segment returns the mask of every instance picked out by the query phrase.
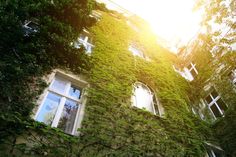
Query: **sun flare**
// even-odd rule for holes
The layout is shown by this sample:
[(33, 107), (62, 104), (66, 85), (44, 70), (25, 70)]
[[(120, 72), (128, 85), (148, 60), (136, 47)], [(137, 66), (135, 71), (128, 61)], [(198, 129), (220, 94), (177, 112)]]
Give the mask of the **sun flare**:
[(129, 1), (125, 0), (101, 0), (108, 5), (108, 9), (110, 6), (111, 10), (115, 3), (132, 12), (140, 16), (150, 23), (151, 27), (157, 36), (158, 36), (167, 42), (168, 46), (172, 48), (178, 45), (185, 44), (194, 37), (200, 28), (201, 12), (193, 12), (192, 9), (194, 5), (194, 0), (148, 0), (144, 1), (130, 0)]

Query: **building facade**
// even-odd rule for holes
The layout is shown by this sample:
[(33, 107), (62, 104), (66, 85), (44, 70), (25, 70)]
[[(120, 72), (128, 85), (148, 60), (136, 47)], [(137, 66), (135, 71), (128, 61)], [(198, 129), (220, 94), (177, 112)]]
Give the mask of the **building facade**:
[[(218, 117), (224, 116), (231, 105), (226, 102), (223, 96), (216, 87), (208, 84), (201, 85), (209, 92), (197, 102), (194, 101), (196, 97), (191, 95), (193, 87), (188, 81), (195, 81), (201, 73), (200, 64), (194, 60), (190, 60), (184, 65), (177, 66), (173, 69), (173, 62), (170, 58), (176, 58), (173, 54), (156, 43), (156, 37), (150, 32), (147, 24), (137, 17), (126, 17), (113, 11), (109, 11), (102, 7), (96, 7), (100, 9), (95, 11), (88, 17), (96, 19), (96, 23), (90, 27), (82, 27), (79, 34), (71, 40), (67, 40), (67, 46), (66, 53), (46, 53), (48, 56), (40, 60), (39, 64), (51, 64), (50, 68), (37, 75), (29, 75), (31, 82), (25, 81), (25, 90), (32, 94), (30, 98), (31, 106), (22, 105), (22, 110), (25, 108), (29, 109), (28, 116), (20, 109), (21, 105), (15, 97), (9, 99), (9, 105), (16, 100), (20, 107), (16, 109), (21, 116), (16, 115), (16, 119), (7, 121), (3, 127), (13, 128), (16, 132), (9, 130), (3, 139), (0, 153), (9, 156), (84, 156), (88, 157), (97, 156), (148, 156), (163, 157), (176, 156), (213, 157), (224, 156), (225, 152), (222, 149), (209, 124), (201, 119), (206, 119), (205, 113), (199, 111), (207, 109), (207, 113), (212, 121)], [(43, 32), (40, 21), (32, 29), (28, 22), (23, 25), (27, 32), (25, 38), (30, 38)], [(228, 83), (235, 84), (235, 70), (231, 71)], [(16, 93), (23, 99), (25, 93)], [(206, 106), (195, 106), (200, 102)], [(60, 41), (59, 36), (54, 36), (56, 40)], [(177, 72), (181, 73), (184, 77), (183, 79)], [(55, 59), (58, 64), (53, 64)], [(7, 112), (16, 113), (11, 110)], [(59, 43), (58, 50), (61, 48)], [(178, 57), (177, 60), (183, 61)], [(184, 70), (180, 71), (182, 66)]]

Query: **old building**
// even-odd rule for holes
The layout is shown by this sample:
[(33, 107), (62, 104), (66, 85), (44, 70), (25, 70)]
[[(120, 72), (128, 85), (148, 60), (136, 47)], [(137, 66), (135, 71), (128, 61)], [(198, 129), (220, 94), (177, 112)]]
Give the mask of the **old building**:
[[(216, 157), (224, 156), (225, 152), (222, 149), (209, 124), (219, 117), (225, 117), (235, 98), (230, 104), (224, 96), (224, 88), (220, 89), (213, 80), (218, 79), (224, 76), (233, 95), (235, 96), (235, 67), (225, 66), (219, 70), (213, 68), (203, 81), (201, 75), (208, 70), (200, 68), (211, 63), (215, 66), (214, 58), (209, 54), (210, 60), (206, 62), (207, 58), (194, 60), (195, 50), (184, 57), (177, 57), (157, 43), (156, 38), (150, 30), (148, 25), (141, 19), (135, 16), (124, 16), (114, 11), (110, 11), (100, 5), (88, 16), (97, 22), (90, 27), (82, 27), (76, 37), (67, 39), (61, 46), (61, 39), (54, 31), (49, 37), (58, 42), (58, 52), (53, 46), (43, 50), (35, 61), (42, 71), (37, 76), (34, 72), (38, 68), (33, 67), (34, 70), (30, 71), (23, 87), (15, 85), (17, 90), (23, 88), (25, 92), (17, 92), (5, 99), (1, 98), (1, 102), (6, 102), (11, 105), (15, 104), (18, 108), (8, 110), (13, 118), (8, 120), (2, 125), (5, 130), (8, 126), (10, 131), (4, 131), (5, 140), (2, 140), (0, 153), (6, 156), (121, 156), (153, 156), (158, 157), (183, 156)], [(40, 21), (31, 26), (29, 21), (21, 26), (25, 33), (24, 38), (30, 39), (42, 35), (45, 27), (41, 27), (44, 23)], [(22, 104), (21, 100), (29, 102), (29, 106)], [(31, 59), (32, 55), (27, 55), (28, 50), (24, 54)], [(193, 83), (199, 79), (201, 84)], [(51, 25), (47, 20), (46, 26)], [(72, 30), (68, 27), (67, 33)], [(5, 115), (0, 118), (7, 119)]]

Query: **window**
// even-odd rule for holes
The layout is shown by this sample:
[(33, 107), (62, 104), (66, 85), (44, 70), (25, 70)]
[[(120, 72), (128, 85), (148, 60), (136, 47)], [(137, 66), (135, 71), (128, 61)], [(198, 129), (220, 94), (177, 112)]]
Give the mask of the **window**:
[(229, 77), (231, 81), (235, 86), (236, 84), (236, 69), (234, 70), (233, 70), (229, 73)]
[(196, 68), (196, 64), (195, 64), (191, 62), (188, 66), (187, 68), (191, 74), (194, 79), (198, 74), (198, 72)]
[(40, 122), (42, 122), (53, 127), (56, 127), (61, 129), (66, 133), (74, 135), (77, 133), (77, 129), (80, 125), (79, 123), (81, 122), (82, 118), (82, 110), (84, 106), (84, 99), (83, 101), (84, 93), (83, 95), (84, 89), (86, 84), (81, 82), (82, 81), (75, 80), (68, 76), (60, 73), (57, 73), (53, 79), (38, 110), (38, 111), (35, 116), (35, 119)]
[(39, 26), (36, 22), (30, 21), (26, 21), (24, 25), (23, 26), (25, 34), (25, 36), (29, 36), (30, 34), (35, 33), (38, 31), (39, 27)]
[(224, 153), (224, 152), (221, 148), (210, 143), (205, 142), (206, 146), (205, 145), (206, 151), (206, 157), (221, 157), (225, 156)]
[(98, 21), (100, 21), (100, 20), (102, 16), (102, 14), (100, 12), (93, 10), (91, 14), (89, 16), (94, 18)]
[(80, 48), (81, 46), (82, 45), (83, 45), (85, 49), (87, 54), (91, 54), (92, 52), (93, 47), (94, 49), (94, 45), (92, 45), (92, 38), (89, 33), (88, 31), (84, 30), (83, 31), (80, 35), (80, 36), (76, 42), (75, 41), (74, 45), (76, 48)]
[(222, 100), (218, 94), (214, 89), (205, 99), (205, 100), (207, 103), (209, 107), (215, 118), (223, 116), (225, 111), (227, 110), (227, 106), (226, 105)]
[(223, 157), (222, 153), (218, 150), (208, 149), (207, 152), (207, 157)]
[(136, 48), (134, 45), (130, 45), (129, 47), (129, 51), (132, 52), (133, 55), (136, 56), (143, 58), (145, 58), (145, 57), (142, 51)]
[(160, 113), (159, 104), (156, 98), (154, 93), (144, 84), (140, 82), (138, 82), (134, 84), (134, 93), (132, 97), (133, 106), (143, 109), (144, 109), (157, 115), (157, 114), (161, 115)]

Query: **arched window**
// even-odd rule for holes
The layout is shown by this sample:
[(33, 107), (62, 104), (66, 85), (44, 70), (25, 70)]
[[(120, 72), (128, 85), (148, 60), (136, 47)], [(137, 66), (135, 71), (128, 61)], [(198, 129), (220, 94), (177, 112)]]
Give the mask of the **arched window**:
[(155, 96), (154, 92), (152, 92), (148, 86), (140, 82), (136, 82), (134, 85), (134, 89), (132, 99), (133, 106), (143, 109), (147, 110), (148, 111), (154, 113), (152, 114), (160, 115), (159, 103), (158, 102)]

